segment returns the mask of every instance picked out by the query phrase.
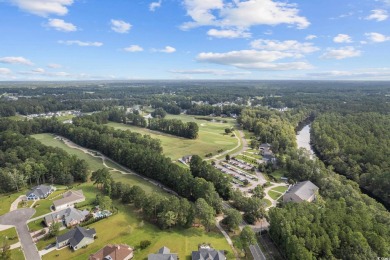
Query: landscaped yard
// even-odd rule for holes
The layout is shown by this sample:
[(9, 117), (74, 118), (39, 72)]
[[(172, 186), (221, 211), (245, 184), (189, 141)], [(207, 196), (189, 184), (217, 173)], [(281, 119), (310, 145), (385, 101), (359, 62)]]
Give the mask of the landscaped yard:
[(279, 197), (283, 195), (281, 193), (270, 190), (268, 193), (268, 194), (271, 198), (275, 200), (279, 198)]
[(234, 148), (238, 143), (236, 138), (231, 136), (231, 134), (226, 135), (224, 130), (233, 126), (234, 122), (222, 123), (212, 122), (204, 120), (196, 120), (193, 116), (181, 115), (176, 116), (174, 115), (168, 115), (167, 118), (172, 118), (179, 119), (185, 122), (192, 121), (197, 123), (199, 127), (199, 137), (195, 140), (177, 137), (154, 131), (149, 131), (148, 129), (117, 123), (109, 123), (108, 125), (117, 129), (128, 130), (149, 135), (153, 138), (157, 138), (161, 140), (164, 154), (173, 160), (177, 160), (183, 156), (196, 154), (204, 158), (206, 154), (211, 153), (215, 155), (219, 153), (217, 151), (221, 149), (225, 151)]
[(10, 245), (17, 243), (19, 240), (16, 231), (17, 230), (13, 227), (10, 228), (2, 231), (0, 231), (0, 238), (2, 242), (5, 238), (7, 238), (9, 246)]
[(97, 233), (97, 238), (94, 243), (85, 248), (73, 252), (67, 248), (58, 251), (54, 251), (44, 256), (43, 259), (87, 259), (89, 255), (96, 252), (109, 243), (124, 243), (134, 247), (139, 245), (140, 241), (145, 240), (150, 240), (151, 244), (147, 249), (135, 252), (135, 259), (145, 259), (149, 253), (155, 252), (163, 246), (169, 247), (172, 252), (178, 253), (180, 259), (190, 259), (191, 252), (197, 249), (199, 243), (209, 243), (218, 250), (229, 250), (228, 259), (234, 259), (231, 249), (220, 232), (216, 231), (206, 232), (201, 228), (179, 229), (175, 229), (163, 231), (153, 225), (145, 222), (142, 227), (141, 220), (130, 206), (118, 205), (120, 210), (118, 214), (90, 225), (91, 228), (95, 228)]
[(262, 200), (266, 205), (266, 207), (268, 207), (272, 205), (271, 201), (267, 199), (262, 199)]
[(4, 194), (0, 195), (0, 215), (2, 215), (9, 212), (11, 204), (21, 195), (25, 195), (26, 191), (27, 190), (22, 190), (24, 191), (17, 192), (10, 194)]
[(289, 188), (286, 186), (278, 186), (280, 187), (276, 187), (271, 189), (273, 191), (275, 191), (283, 193)]
[(20, 248), (16, 248), (16, 249), (11, 250), (11, 259), (14, 260), (25, 260), (24, 254), (23, 253)]
[(273, 176), (276, 180), (276, 181), (280, 182), (281, 181), (281, 177), (285, 177), (286, 172), (287, 173), (285, 169), (279, 169), (275, 171), (270, 175)]

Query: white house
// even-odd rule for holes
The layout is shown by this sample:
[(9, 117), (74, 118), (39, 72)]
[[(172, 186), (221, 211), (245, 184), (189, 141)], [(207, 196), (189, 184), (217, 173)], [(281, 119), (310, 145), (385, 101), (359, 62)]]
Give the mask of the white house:
[(57, 212), (57, 210), (61, 210), (70, 207), (74, 207), (74, 204), (84, 201), (85, 201), (85, 198), (83, 194), (82, 190), (74, 191), (75, 190), (70, 190), (63, 194), (63, 198), (60, 199), (53, 202), (54, 208)]

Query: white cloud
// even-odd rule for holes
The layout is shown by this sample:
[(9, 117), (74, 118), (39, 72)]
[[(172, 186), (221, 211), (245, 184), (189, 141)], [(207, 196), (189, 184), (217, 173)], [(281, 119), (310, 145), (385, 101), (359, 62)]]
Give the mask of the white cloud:
[(12, 71), (10, 69), (6, 68), (0, 68), (0, 75), (8, 75), (12, 74)]
[(383, 21), (387, 19), (388, 18), (388, 14), (386, 10), (380, 9), (374, 9), (376, 10), (371, 10), (371, 15), (370, 15), (364, 18), (367, 20), (375, 20), (379, 22), (379, 21)]
[(23, 57), (2, 57), (4, 58), (0, 58), (0, 63), (15, 64), (30, 65), (30, 66), (34, 64), (29, 60)]
[(197, 60), (201, 62), (216, 63), (214, 64), (228, 65), (243, 69), (270, 70), (292, 70), (309, 69), (313, 67), (305, 62), (296, 62), (274, 63), (273, 62), (281, 59), (290, 58), (297, 58), (297, 54), (285, 52), (277, 51), (273, 51), (263, 50), (259, 51), (255, 50), (242, 50), (238, 51), (233, 51), (225, 53), (201, 53), (197, 56)]
[(349, 35), (345, 34), (339, 34), (333, 38), (333, 41), (336, 43), (351, 43), (352, 41), (351, 37)]
[(217, 38), (231, 38), (229, 39), (238, 38), (249, 38), (251, 37), (251, 33), (237, 30), (224, 30), (210, 29), (207, 33), (207, 35)]
[(137, 45), (132, 45), (130, 46), (123, 49), (123, 50), (127, 52), (142, 52), (143, 50), (143, 48), (141, 46)]
[(70, 32), (77, 31), (77, 27), (71, 23), (68, 23), (61, 19), (49, 19), (47, 26), (54, 28), (56, 30), (66, 32)]
[(35, 68), (37, 69), (33, 69), (32, 72), (40, 74), (43, 73), (45, 73), (45, 70), (42, 68)]
[(52, 14), (57, 15), (66, 15), (68, 12), (68, 6), (72, 5), (74, 1), (72, 0), (10, 0), (13, 4), (17, 6), (24, 11), (31, 13), (36, 15), (45, 17)]
[(361, 55), (361, 51), (356, 49), (355, 48), (351, 46), (347, 46), (347, 47), (336, 49), (332, 48), (328, 48), (326, 52), (321, 56), (321, 58), (328, 59), (335, 59), (339, 60), (347, 58), (358, 57)]
[(305, 40), (312, 40), (318, 38), (316, 35), (309, 35), (305, 37)]
[(207, 69), (193, 69), (191, 70), (170, 70), (169, 72), (178, 74), (191, 75), (198, 74), (196, 75), (207, 74), (222, 76), (242, 75), (247, 75), (252, 73), (248, 71), (233, 71), (227, 70)]
[(306, 28), (310, 24), (306, 18), (298, 15), (299, 11), (294, 4), (288, 4), (283, 2), (279, 2), (271, 0), (254, 0), (246, 1), (234, 0), (226, 2), (222, 0), (184, 0), (184, 5), (187, 11), (187, 15), (191, 17), (192, 21), (182, 24), (181, 28), (185, 30), (201, 26), (210, 26), (239, 28), (242, 29), (257, 25), (274, 25), (283, 24), (294, 25), (300, 29)]
[(157, 52), (168, 53), (172, 53), (176, 52), (176, 49), (175, 48), (170, 46), (167, 46), (163, 49), (152, 49), (153, 52)]
[(372, 42), (379, 43), (383, 42), (388, 41), (390, 40), (390, 37), (388, 36), (386, 36), (382, 34), (374, 32), (370, 32), (372, 33), (365, 33), (365, 36)]
[(150, 3), (149, 8), (149, 10), (153, 12), (157, 9), (161, 7), (162, 1), (163, 0), (158, 0), (160, 1)]
[(269, 40), (260, 39), (253, 41), (250, 43), (252, 48), (264, 50), (277, 51), (289, 52), (294, 53), (311, 53), (319, 50), (320, 49), (312, 44), (314, 43), (308, 42), (300, 43), (300, 42), (293, 40), (280, 41), (276, 40)]
[(128, 33), (132, 26), (131, 24), (121, 20), (117, 20), (113, 19), (111, 21), (111, 29), (116, 32), (119, 33)]
[(346, 71), (325, 71), (310, 73), (307, 74), (307, 76), (316, 78), (329, 79), (352, 79), (359, 80), (357, 79), (364, 80), (390, 80), (390, 68), (363, 68), (365, 69), (361, 69)]
[(72, 40), (64, 41), (60, 40), (62, 41), (58, 41), (58, 43), (68, 45), (77, 45), (83, 47), (90, 47), (88, 46), (96, 47), (100, 47), (104, 44), (100, 42), (85, 42), (77, 40)]
[(46, 66), (49, 68), (57, 69), (62, 67), (62, 65), (53, 63), (49, 64)]

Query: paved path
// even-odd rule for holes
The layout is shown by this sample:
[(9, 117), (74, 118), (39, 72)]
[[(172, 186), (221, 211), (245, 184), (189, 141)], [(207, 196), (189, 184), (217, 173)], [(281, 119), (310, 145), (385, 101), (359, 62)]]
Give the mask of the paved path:
[(24, 253), (25, 259), (29, 259), (36, 260), (41, 259), (41, 258), (29, 232), (26, 222), (31, 218), (31, 216), (35, 214), (35, 209), (28, 208), (24, 209), (19, 209), (5, 214), (0, 217), (0, 224), (6, 225), (10, 225), (15, 226), (21, 245), (23, 253)]
[(21, 195), (13, 202), (12, 203), (10, 207), (10, 211), (13, 211), (18, 209), (18, 205), (20, 201), (21, 202), (23, 197), (25, 197), (25, 195)]
[(11, 245), (10, 246), (11, 251), (13, 249), (15, 249), (21, 247), (21, 243), (19, 242), (16, 243)]
[(225, 230), (221, 227), (220, 222), (223, 218), (222, 216), (218, 216), (217, 218), (216, 216), (216, 223), (215, 223), (217, 227), (224, 236), (228, 243), (231, 247), (236, 258), (236, 259), (240, 259), (238, 253), (235, 248), (231, 239)]

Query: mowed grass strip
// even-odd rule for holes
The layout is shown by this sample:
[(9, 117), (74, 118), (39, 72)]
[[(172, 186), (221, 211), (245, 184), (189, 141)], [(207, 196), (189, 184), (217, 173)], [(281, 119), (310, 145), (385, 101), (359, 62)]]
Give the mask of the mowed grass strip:
[(272, 191), (276, 191), (282, 193), (284, 193), (287, 189), (289, 187), (283, 186), (278, 186), (280, 187), (276, 187), (271, 189)]
[(80, 249), (74, 252), (67, 248), (58, 251), (56, 250), (44, 256), (43, 259), (81, 259), (88, 259), (89, 255), (95, 253), (107, 244), (115, 244), (124, 243), (133, 247), (139, 245), (140, 241), (147, 240), (151, 241), (151, 245), (146, 249), (137, 251), (133, 259), (146, 259), (148, 254), (156, 252), (163, 246), (169, 247), (173, 253), (178, 253), (179, 259), (189, 259), (192, 251), (197, 249), (199, 243), (209, 243), (215, 248), (221, 250), (228, 250), (228, 259), (234, 259), (231, 249), (222, 235), (216, 229), (208, 233), (201, 228), (161, 230), (157, 227), (151, 224), (142, 221), (132, 206), (126, 206), (118, 204), (119, 209), (119, 213), (108, 218), (92, 224), (88, 227), (95, 228), (97, 234), (97, 238), (94, 243), (89, 245), (85, 248)]
[[(76, 155), (80, 159), (84, 159), (87, 163), (90, 171), (95, 171), (105, 167), (101, 158), (97, 158), (85, 153), (78, 149), (69, 147), (61, 141), (57, 139), (54, 139), (55, 136), (51, 134), (38, 134), (32, 136), (46, 145), (54, 147), (58, 147), (63, 149), (67, 152), (72, 155)], [(154, 185), (135, 175), (128, 174), (124, 174), (120, 173), (123, 169), (115, 163), (111, 163), (110, 161), (106, 161), (107, 166), (114, 169), (114, 171), (111, 171), (111, 175), (116, 181), (120, 181), (126, 184), (133, 185), (137, 185), (141, 187), (146, 192), (150, 193), (153, 191), (166, 195), (164, 194), (168, 194), (162, 190)], [(82, 186), (84, 191), (85, 186)]]
[[(151, 131), (148, 129), (134, 126), (111, 122), (107, 124), (115, 129), (128, 130), (139, 133), (149, 135), (153, 138), (159, 139), (163, 148), (163, 153), (174, 161), (186, 155), (198, 155), (202, 157), (209, 153), (216, 155), (218, 150), (222, 150), (225, 151), (234, 148), (237, 144), (237, 139), (225, 134), (224, 129), (231, 127), (232, 123), (215, 123), (202, 120), (194, 120), (191, 120), (197, 122), (199, 127), (199, 134), (198, 138), (194, 140), (178, 137), (155, 131)], [(185, 120), (182, 121), (191, 121), (189, 116)], [(184, 119), (184, 116), (180, 117)]]
[(268, 190), (268, 194), (272, 199), (276, 200), (281, 196), (283, 195), (281, 193), (270, 190), (269, 192)]

